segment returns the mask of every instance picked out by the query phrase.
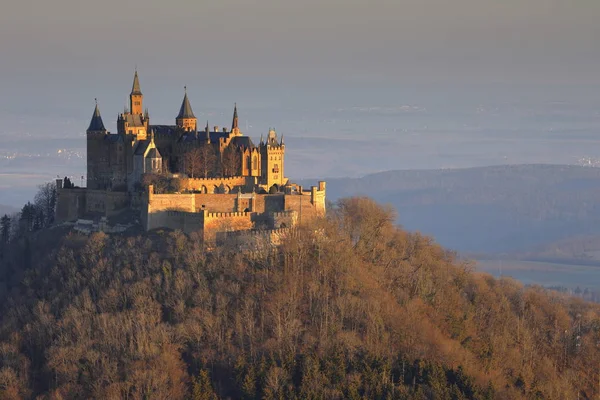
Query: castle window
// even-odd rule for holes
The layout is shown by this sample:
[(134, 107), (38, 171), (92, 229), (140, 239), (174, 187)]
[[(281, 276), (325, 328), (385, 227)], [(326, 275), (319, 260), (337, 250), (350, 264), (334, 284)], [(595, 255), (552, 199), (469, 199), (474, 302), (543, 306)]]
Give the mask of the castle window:
[(278, 173), (279, 171), (278, 164), (275, 164), (273, 170), (274, 173)]
[(257, 165), (257, 156), (254, 156), (252, 162), (252, 169), (254, 170), (258, 168)]

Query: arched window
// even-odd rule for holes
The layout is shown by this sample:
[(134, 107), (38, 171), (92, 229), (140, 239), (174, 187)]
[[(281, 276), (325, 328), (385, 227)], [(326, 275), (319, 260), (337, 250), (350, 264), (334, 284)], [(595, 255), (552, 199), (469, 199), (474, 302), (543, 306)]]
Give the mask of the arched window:
[(252, 160), (252, 169), (255, 170), (258, 168), (258, 164), (257, 166), (258, 161), (257, 157), (255, 154)]

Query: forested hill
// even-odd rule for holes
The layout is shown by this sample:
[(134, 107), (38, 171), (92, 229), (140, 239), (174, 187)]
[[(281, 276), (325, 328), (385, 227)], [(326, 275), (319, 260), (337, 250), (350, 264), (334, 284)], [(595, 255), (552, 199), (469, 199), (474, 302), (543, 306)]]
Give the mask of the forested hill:
[(422, 170), (388, 171), (354, 179), (347, 178), (327, 179), (327, 194), (330, 201), (349, 196), (367, 195), (380, 202), (392, 204), (399, 212), (399, 223), (408, 230), (417, 230), (433, 236), (440, 244), (459, 251), (481, 253), (526, 252), (549, 243), (562, 241), (577, 236), (600, 236), (600, 168), (558, 165), (515, 165), (443, 170)]
[(161, 231), (137, 237), (94, 235), (88, 237), (62, 232), (60, 228), (42, 230), (3, 246), (0, 267), (0, 399), (36, 398), (45, 399), (88, 398), (214, 399), (219, 398), (266, 399), (520, 399), (589, 399), (597, 397), (597, 363), (600, 356), (600, 307), (533, 288), (525, 289), (515, 281), (476, 274), (429, 238), (395, 228), (393, 212), (364, 198), (343, 199), (327, 218), (309, 229), (299, 229), (278, 248), (247, 253), (226, 246), (207, 253), (195, 236)]

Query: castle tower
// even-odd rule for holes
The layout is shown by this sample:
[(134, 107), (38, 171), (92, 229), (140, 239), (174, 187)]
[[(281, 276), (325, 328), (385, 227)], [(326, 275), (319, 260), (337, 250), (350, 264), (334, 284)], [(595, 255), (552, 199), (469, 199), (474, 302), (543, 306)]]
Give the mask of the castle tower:
[(132, 87), (132, 90), (130, 94), (130, 113), (135, 115), (139, 114), (143, 114), (143, 95), (140, 88), (139, 80), (137, 70), (135, 72), (134, 79)]
[(134, 75), (134, 78), (132, 88), (130, 95), (130, 109), (125, 108), (124, 112), (118, 115), (117, 120), (117, 132), (120, 134), (129, 136), (127, 140), (132, 147), (137, 140), (146, 140), (149, 123), (149, 115), (147, 110), (143, 112), (143, 96), (140, 87), (137, 69)]
[(182, 128), (186, 131), (196, 132), (197, 128), (197, 120), (192, 110), (187, 94), (187, 89), (188, 88), (184, 87), (185, 92), (178, 116), (176, 118), (176, 125)]
[(284, 166), (285, 146), (282, 141), (278, 142), (276, 130), (270, 129), (266, 142), (265, 142), (260, 145), (261, 155), (261, 178), (262, 182), (270, 191), (273, 186), (277, 189), (286, 184), (287, 180), (284, 175)]
[(103, 123), (97, 102), (88, 128), (86, 132), (87, 162), (87, 187), (91, 189), (95, 189), (101, 186), (99, 172), (103, 166), (101, 164), (106, 151), (104, 144), (105, 135), (108, 133)]
[(97, 102), (97, 99), (96, 101), (95, 108), (88, 128), (86, 132), (89, 134), (94, 133), (100, 133), (105, 134), (106, 130), (104, 125), (102, 119)]

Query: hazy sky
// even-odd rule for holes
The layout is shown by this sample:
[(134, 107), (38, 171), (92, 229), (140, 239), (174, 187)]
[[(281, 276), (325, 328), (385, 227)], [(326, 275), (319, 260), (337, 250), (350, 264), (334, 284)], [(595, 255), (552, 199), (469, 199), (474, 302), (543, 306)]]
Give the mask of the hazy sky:
[(600, 0), (353, 0), (200, 0), (96, 0), (3, 0), (0, 15), (1, 81), (12, 88), (15, 83), (24, 84), (36, 74), (58, 80), (69, 79), (83, 85), (92, 84), (78, 81), (87, 73), (103, 79), (132, 70), (136, 63), (146, 76), (201, 75), (208, 80), (233, 75), (239, 78), (368, 82), (389, 80), (395, 82), (554, 82), (579, 83), (600, 82)]
[[(144, 100), (154, 124), (174, 123), (186, 84), (192, 105), (202, 127), (206, 119), (217, 126), (230, 123), (233, 103), (237, 101), (246, 134), (257, 139), (273, 125), (297, 147), (289, 156), (289, 173), (296, 178), (319, 175), (329, 176), (398, 168), (435, 168), (521, 162), (573, 162), (582, 157), (597, 158), (596, 139), (600, 115), (600, 0), (180, 0), (0, 0), (0, 156), (9, 154), (0, 167), (0, 189), (12, 185), (15, 180), (2, 180), (2, 173), (31, 173), (39, 163), (53, 162), (60, 175), (79, 174), (57, 154), (77, 154), (77, 168), (83, 169), (84, 134), (97, 96), (106, 127), (114, 132), (116, 117), (127, 101), (136, 64), (139, 71)], [(360, 140), (347, 153), (330, 156), (322, 139)], [(413, 137), (421, 147), (410, 147), (402, 160), (393, 146), (376, 148), (372, 137), (384, 137), (402, 147)], [(309, 157), (326, 153), (330, 165), (319, 164)], [(24, 183), (34, 187), (43, 178), (35, 177)], [(570, 147), (553, 139), (559, 133)], [(300, 167), (308, 162), (315, 167), (310, 171)], [(425, 111), (411, 114), (405, 108)]]
[[(600, 0), (594, 0), (263, 0), (168, 0), (3, 0), (0, 10), (0, 110), (11, 113), (30, 113), (33, 99), (39, 103), (35, 112), (57, 114), (57, 108), (66, 108), (64, 116), (89, 114), (95, 97), (99, 98), (102, 110), (112, 120), (126, 102), (133, 69), (137, 64), (147, 102), (158, 122), (177, 111), (184, 85), (188, 86), (194, 107), (231, 105), (234, 101), (255, 105), (260, 102), (257, 90), (276, 90), (275, 95), (286, 94), (272, 101), (277, 104), (301, 98), (295, 89), (316, 88), (303, 99), (314, 105), (315, 98), (334, 95), (348, 86), (369, 88), (377, 99), (380, 95), (373, 88), (388, 88), (404, 84), (453, 85), (459, 96), (467, 84), (550, 84), (587, 85), (600, 83)], [(357, 89), (350, 96), (356, 99), (363, 89)], [(397, 100), (411, 102), (412, 98)]]

